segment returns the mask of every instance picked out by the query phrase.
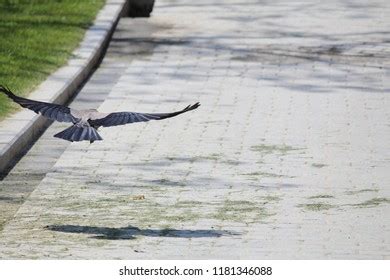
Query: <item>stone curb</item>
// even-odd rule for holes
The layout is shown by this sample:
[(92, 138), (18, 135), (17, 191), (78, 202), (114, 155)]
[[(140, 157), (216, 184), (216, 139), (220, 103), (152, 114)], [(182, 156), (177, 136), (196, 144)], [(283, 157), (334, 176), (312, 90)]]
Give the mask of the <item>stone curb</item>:
[[(98, 14), (92, 26), (87, 30), (83, 40), (77, 49), (72, 53), (72, 57), (68, 62), (68, 64), (62, 67), (48, 77), (30, 96), (33, 99), (61, 104), (66, 104), (74, 94), (77, 88), (83, 84), (102, 57), (120, 17), (128, 12), (129, 0), (107, 0), (106, 4)], [(40, 136), (42, 131), (52, 122), (28, 110), (23, 110), (12, 115), (0, 123), (0, 174), (6, 173), (17, 161), (26, 150), (26, 148)]]

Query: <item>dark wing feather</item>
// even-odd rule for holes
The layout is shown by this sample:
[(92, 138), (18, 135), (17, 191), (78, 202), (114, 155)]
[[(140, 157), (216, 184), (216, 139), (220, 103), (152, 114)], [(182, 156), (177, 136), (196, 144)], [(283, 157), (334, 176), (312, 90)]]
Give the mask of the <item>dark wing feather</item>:
[(61, 122), (73, 122), (73, 123), (77, 122), (78, 118), (74, 117), (70, 112), (70, 108), (61, 105), (43, 102), (31, 100), (29, 99), (17, 96), (11, 92), (8, 88), (0, 85), (0, 92), (4, 93), (15, 102), (19, 104), (19, 105), (23, 107), (31, 110), (38, 114), (39, 113), (45, 117), (54, 120)]
[(88, 122), (93, 126), (96, 127), (102, 126), (105, 127), (121, 125), (138, 122), (144, 122), (152, 120), (160, 120), (173, 117), (178, 115), (195, 109), (201, 105), (197, 102), (196, 104), (187, 106), (187, 107), (180, 111), (169, 113), (147, 113), (125, 112), (121, 112), (111, 113), (104, 117), (99, 119), (93, 119)]

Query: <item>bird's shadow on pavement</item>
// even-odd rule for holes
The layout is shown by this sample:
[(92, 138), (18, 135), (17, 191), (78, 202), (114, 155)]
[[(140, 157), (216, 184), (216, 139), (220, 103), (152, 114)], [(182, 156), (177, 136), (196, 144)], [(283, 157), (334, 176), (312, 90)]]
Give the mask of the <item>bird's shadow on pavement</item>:
[(44, 228), (52, 231), (68, 233), (75, 233), (92, 235), (90, 238), (98, 239), (117, 240), (127, 240), (134, 239), (138, 236), (159, 237), (193, 238), (215, 238), (225, 236), (240, 235), (240, 234), (232, 231), (222, 230), (193, 230), (165, 228), (166, 229), (141, 229), (137, 227), (131, 226), (117, 228), (109, 227), (84, 226), (76, 225), (49, 225)]

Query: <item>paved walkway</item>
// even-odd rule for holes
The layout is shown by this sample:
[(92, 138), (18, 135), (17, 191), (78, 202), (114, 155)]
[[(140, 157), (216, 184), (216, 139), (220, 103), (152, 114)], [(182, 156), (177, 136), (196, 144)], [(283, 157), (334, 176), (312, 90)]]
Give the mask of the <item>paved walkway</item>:
[[(84, 107), (90, 98), (104, 99), (99, 111), (134, 110), (144, 112), (161, 112), (175, 110), (197, 101), (203, 104), (198, 110), (169, 120), (100, 130), (104, 141), (91, 145), (87, 143), (63, 144), (59, 139), (50, 141), (53, 148), (59, 145), (54, 166), (46, 168), (44, 177), (13, 217), (5, 225), (0, 235), (0, 258), (197, 258), (262, 258), (266, 259), (307, 258), (390, 259), (390, 253), (390, 109), (390, 26), (388, 1), (353, 1), (329, 1), (322, 4), (316, 1), (276, 1), (258, 4), (254, 1), (165, 1), (159, 0), (150, 19), (122, 19), (113, 38), (106, 59), (76, 100), (75, 107)], [(46, 153), (45, 142), (39, 141), (33, 149)], [(11, 180), (22, 167), (20, 163), (6, 180)], [(54, 134), (52, 126), (42, 139)], [(95, 97), (96, 90), (104, 96)]]

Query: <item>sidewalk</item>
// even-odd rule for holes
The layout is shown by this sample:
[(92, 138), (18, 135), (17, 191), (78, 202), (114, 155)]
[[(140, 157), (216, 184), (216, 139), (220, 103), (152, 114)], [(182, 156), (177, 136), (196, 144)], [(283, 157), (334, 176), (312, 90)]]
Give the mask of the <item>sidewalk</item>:
[(198, 110), (169, 120), (102, 129), (100, 133), (105, 140), (97, 143), (71, 143), (0, 234), (0, 258), (7, 258), (170, 259), (248, 258), (271, 259), (390, 259), (390, 131), (390, 79), (389, 4), (385, 1), (358, 2), (334, 1), (319, 4), (313, 1), (279, 1), (260, 5), (252, 2), (236, 0), (231, 1), (179, 1), (157, 1), (151, 19), (121, 19), (104, 62), (99, 70), (103, 71), (107, 62), (120, 63), (120, 70), (114, 82), (108, 82), (104, 76), (92, 78), (86, 86), (98, 88), (109, 83), (111, 91), (98, 110), (109, 111), (169, 112), (199, 101), (202, 105)]

